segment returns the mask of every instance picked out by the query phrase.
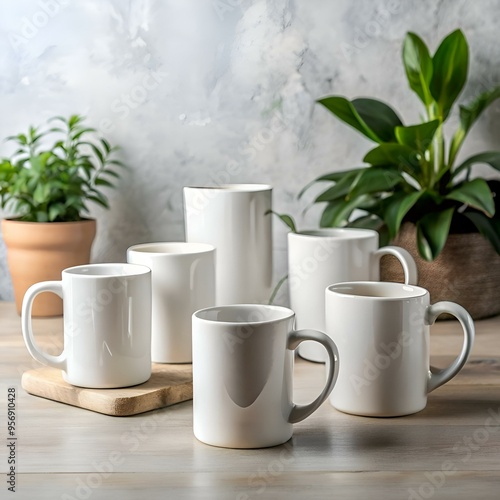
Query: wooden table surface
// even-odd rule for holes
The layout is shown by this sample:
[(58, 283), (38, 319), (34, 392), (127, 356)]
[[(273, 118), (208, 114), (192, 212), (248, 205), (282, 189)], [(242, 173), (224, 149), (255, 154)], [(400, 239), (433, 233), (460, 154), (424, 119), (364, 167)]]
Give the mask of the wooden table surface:
[[(5, 478), (9, 448), (6, 420), (8, 388), (16, 388), (16, 461), (16, 493), (9, 492), (6, 478), (0, 484), (0, 499), (174, 499), (199, 498), (244, 500), (255, 499), (296, 499), (323, 498), (354, 499), (500, 499), (500, 317), (476, 322), (476, 342), (469, 362), (456, 378), (430, 395), (426, 409), (415, 415), (397, 418), (366, 418), (342, 414), (326, 403), (308, 419), (294, 426), (294, 437), (283, 446), (259, 450), (234, 450), (211, 447), (197, 441), (192, 434), (192, 401), (132, 417), (111, 417), (28, 395), (20, 386), (22, 372), (40, 365), (29, 356), (23, 342), (19, 319), (11, 303), (0, 303), (0, 435), (1, 439), (0, 471)], [(461, 327), (454, 321), (437, 323), (432, 329), (432, 364), (443, 367), (459, 350), (462, 340)], [(295, 402), (304, 403), (313, 399), (324, 382), (323, 366), (297, 359), (295, 378)], [(62, 319), (35, 319), (34, 326), (39, 344), (55, 354), (62, 346)]]

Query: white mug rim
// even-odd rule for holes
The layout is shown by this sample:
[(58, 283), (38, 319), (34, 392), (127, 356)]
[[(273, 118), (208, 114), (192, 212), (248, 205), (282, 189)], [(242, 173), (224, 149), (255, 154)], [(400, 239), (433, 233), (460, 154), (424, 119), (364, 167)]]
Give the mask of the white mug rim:
[[(87, 279), (98, 279), (121, 278), (125, 278), (135, 276), (146, 275), (151, 273), (150, 268), (144, 265), (127, 263), (94, 263), (92, 264), (86, 264), (67, 268), (62, 271), (62, 275)], [(99, 274), (91, 273), (85, 274), (85, 269), (107, 269), (105, 268), (112, 269), (120, 268), (124, 271), (120, 273), (115, 271), (104, 274)]]
[(233, 193), (256, 192), (272, 191), (272, 186), (267, 184), (246, 183), (241, 183), (239, 184), (223, 184), (211, 186), (185, 186), (184, 189), (201, 190), (219, 190), (220, 192)]
[[(251, 325), (255, 326), (272, 324), (295, 317), (294, 311), (287, 307), (267, 304), (230, 304), (228, 305), (213, 306), (201, 309), (193, 313), (193, 318), (206, 323), (217, 325), (232, 326)], [(275, 317), (268, 319), (252, 321), (232, 321), (212, 319), (204, 316), (217, 310), (232, 310), (236, 311), (239, 309), (248, 309), (273, 311), (277, 313), (281, 313), (280, 317)]]
[[(343, 282), (332, 284), (326, 288), (326, 293), (336, 297), (341, 297), (346, 299), (355, 300), (384, 301), (399, 301), (415, 299), (423, 297), (430, 294), (427, 289), (418, 286), (392, 282), (364, 281), (354, 281), (350, 282)], [(378, 290), (381, 295), (372, 295), (357, 293), (352, 293), (356, 290), (365, 289), (373, 289)], [(383, 295), (383, 290), (390, 290), (394, 295)]]
[(347, 240), (370, 239), (378, 236), (378, 233), (374, 230), (362, 228), (320, 228), (318, 229), (307, 229), (294, 232), (289, 232), (288, 235), (291, 238), (316, 239), (320, 238), (323, 239), (329, 239), (337, 241)]
[[(208, 254), (215, 251), (215, 246), (206, 243), (188, 242), (153, 242), (134, 245), (127, 249), (127, 253), (134, 253), (147, 256), (151, 258), (187, 256), (193, 255)], [(154, 248), (158, 248), (158, 250), (154, 250)]]

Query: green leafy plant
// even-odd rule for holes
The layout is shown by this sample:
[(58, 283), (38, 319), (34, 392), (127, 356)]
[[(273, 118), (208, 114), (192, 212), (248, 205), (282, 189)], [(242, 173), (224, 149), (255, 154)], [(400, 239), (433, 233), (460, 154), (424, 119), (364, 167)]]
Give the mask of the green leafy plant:
[[(469, 51), (466, 39), (459, 29), (446, 36), (432, 57), (424, 42), (415, 33), (407, 33), (402, 52), (404, 66), (409, 85), (423, 103), (424, 115), (422, 123), (405, 125), (394, 109), (384, 102), (369, 98), (347, 99), (341, 96), (328, 96), (317, 101), (337, 117), (377, 144), (362, 159), (368, 166), (323, 175), (307, 186), (303, 191), (316, 182), (329, 182), (334, 183), (314, 199), (315, 203), (326, 203), (320, 222), (321, 227), (345, 226), (370, 228), (379, 230), (383, 244), (396, 236), (403, 222), (408, 221), (416, 224), (418, 249), (421, 256), (428, 261), (435, 259), (441, 252), (450, 233), (479, 232), (486, 237), (500, 255), (500, 216), (495, 214), (494, 195), (499, 194), (498, 182), (471, 177), (471, 168), (476, 164), (487, 164), (500, 171), (500, 152), (492, 151), (476, 154), (457, 164), (457, 155), (469, 131), (482, 112), (494, 101), (500, 97), (500, 86), (478, 95), (470, 104), (459, 106), (459, 126), (448, 142), (442, 128), (467, 80), (469, 60)], [(360, 209), (362, 215), (352, 219), (354, 209)]]
[[(117, 147), (112, 147), (104, 138), (96, 137), (96, 130), (85, 126), (83, 116), (73, 115), (68, 118), (56, 117), (50, 119), (44, 129), (30, 127), (28, 132), (9, 137), (6, 140), (17, 143), (18, 148), (10, 159), (0, 159), (0, 199), (2, 208), (14, 211), (22, 221), (41, 222), (64, 222), (81, 220), (88, 211), (87, 202), (94, 202), (109, 209), (107, 197), (102, 193), (102, 188), (113, 187), (113, 181), (119, 177), (116, 169), (124, 166), (115, 156)], [(49, 137), (55, 137), (51, 147), (44, 145)]]

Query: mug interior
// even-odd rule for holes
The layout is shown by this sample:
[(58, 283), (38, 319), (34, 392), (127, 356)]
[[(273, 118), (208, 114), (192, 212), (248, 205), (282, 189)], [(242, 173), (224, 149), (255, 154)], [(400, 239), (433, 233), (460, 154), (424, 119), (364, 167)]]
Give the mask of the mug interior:
[(246, 192), (252, 192), (265, 191), (272, 190), (272, 186), (264, 184), (223, 184), (225, 185), (209, 186), (189, 186), (184, 189), (196, 189), (219, 190), (223, 191)]
[(202, 320), (219, 323), (236, 324), (259, 324), (283, 320), (294, 316), (294, 311), (285, 307), (268, 305), (250, 304), (248, 305), (232, 305), (212, 307), (200, 310), (194, 313), (195, 317)]
[(369, 229), (351, 228), (326, 228), (320, 229), (298, 231), (297, 233), (288, 233), (291, 235), (295, 235), (309, 237), (336, 238), (334, 239), (365, 239), (372, 238), (377, 236), (377, 232)]
[(209, 253), (215, 250), (214, 246), (209, 244), (201, 243), (175, 242), (158, 242), (156, 243), (150, 243), (135, 245), (129, 248), (128, 251), (149, 254), (167, 255)]
[(126, 276), (143, 275), (151, 272), (149, 268), (143, 265), (124, 263), (105, 263), (101, 264), (92, 264), (77, 266), (65, 269), (62, 273), (73, 275), (92, 277), (103, 277)]
[(417, 286), (388, 282), (345, 282), (332, 285), (327, 288), (327, 292), (333, 293), (338, 295), (356, 297), (365, 297), (375, 299), (403, 299), (421, 297), (428, 293), (426, 289)]

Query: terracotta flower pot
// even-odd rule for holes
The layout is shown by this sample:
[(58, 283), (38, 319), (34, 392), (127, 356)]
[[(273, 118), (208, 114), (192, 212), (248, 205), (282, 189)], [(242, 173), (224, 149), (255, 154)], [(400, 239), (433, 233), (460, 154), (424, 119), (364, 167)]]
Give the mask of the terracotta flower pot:
[[(409, 223), (405, 223), (393, 243), (408, 250), (414, 258), (417, 265), (419, 277), (418, 284), (429, 290), (432, 302), (447, 300), (455, 302), (463, 306), (471, 315), (474, 319), (478, 319), (496, 315), (500, 313), (500, 257), (494, 250), (489, 242), (478, 233), (456, 234), (450, 234), (442, 252), (433, 262), (427, 262), (419, 256), (416, 244), (416, 225)], [(384, 256), (381, 265), (381, 280), (388, 281), (403, 281), (403, 276), (400, 264), (392, 256)]]
[[(2, 235), (7, 248), (7, 260), (12, 278), (17, 312), (21, 313), (22, 301), (26, 290), (33, 284), (41, 281), (54, 280), (60, 280), (62, 270), (68, 267), (89, 263), (91, 246), (96, 232), (96, 221), (91, 219), (74, 222), (48, 223), (25, 222), (13, 219), (3, 219), (2, 224)], [(62, 315), (62, 299), (51, 293), (45, 293), (38, 296), (33, 303), (33, 316), (55, 316)]]

